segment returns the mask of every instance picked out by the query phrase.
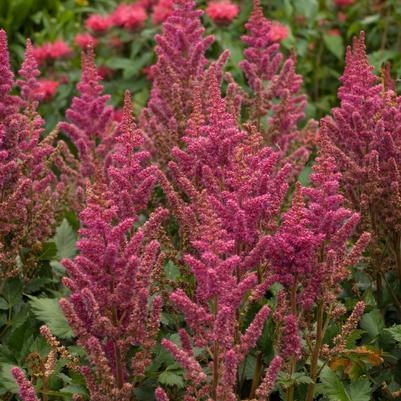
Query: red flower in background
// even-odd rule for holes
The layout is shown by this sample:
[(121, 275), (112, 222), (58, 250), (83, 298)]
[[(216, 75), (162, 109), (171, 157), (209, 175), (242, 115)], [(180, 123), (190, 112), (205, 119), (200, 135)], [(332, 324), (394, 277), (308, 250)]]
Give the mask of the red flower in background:
[(173, 0), (159, 0), (155, 6), (153, 8), (152, 19), (152, 23), (156, 25), (161, 23), (165, 21), (172, 13), (173, 9), (173, 4), (174, 4)]
[(341, 36), (341, 33), (339, 29), (335, 28), (331, 29), (327, 32), (328, 35), (333, 36)]
[(352, 5), (354, 2), (354, 0), (334, 0), (334, 5), (340, 7)]
[(74, 44), (78, 46), (83, 49), (87, 48), (90, 45), (95, 48), (96, 47), (98, 43), (97, 39), (90, 34), (88, 33), (79, 33), (75, 36), (74, 40)]
[(52, 99), (55, 95), (57, 91), (58, 85), (59, 87), (59, 82), (51, 80), (45, 79), (39, 79), (38, 81), (39, 85), (37, 89), (36, 90), (37, 93), (44, 101)]
[(102, 33), (109, 29), (113, 24), (113, 19), (109, 16), (103, 16), (98, 14), (94, 14), (89, 16), (85, 22), (85, 27), (95, 32)]
[(145, 9), (137, 4), (120, 4), (111, 15), (114, 24), (121, 27), (128, 29), (136, 29), (142, 26), (147, 18), (147, 15)]
[(277, 21), (273, 21), (271, 25), (270, 35), (270, 39), (274, 42), (279, 42), (285, 39), (288, 35), (288, 26), (284, 25)]
[(239, 7), (235, 4), (228, 0), (218, 2), (216, 1), (210, 1), (206, 10), (206, 14), (212, 19), (214, 23), (223, 25), (228, 24), (238, 15), (239, 11)]
[(97, 70), (98, 73), (101, 78), (101, 79), (105, 80), (113, 77), (114, 73), (113, 69), (109, 67), (103, 65), (98, 67)]
[(45, 43), (41, 46), (35, 47), (33, 49), (33, 54), (38, 64), (42, 64), (50, 59), (57, 59), (68, 55), (72, 53), (71, 49), (65, 41), (61, 40), (57, 40), (56, 42), (52, 43)]

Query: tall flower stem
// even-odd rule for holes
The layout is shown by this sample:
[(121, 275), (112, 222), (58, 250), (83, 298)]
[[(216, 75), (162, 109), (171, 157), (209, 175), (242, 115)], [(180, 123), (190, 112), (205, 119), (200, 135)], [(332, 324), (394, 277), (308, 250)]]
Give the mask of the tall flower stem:
[(323, 302), (320, 302), (318, 306), (317, 315), (317, 326), (315, 346), (313, 352), (312, 356), (310, 372), (310, 376), (313, 382), (309, 383), (307, 391), (306, 401), (313, 401), (315, 390), (316, 381), (318, 376), (318, 362), (322, 340), (324, 332), (323, 328), (324, 312)]
[[(291, 310), (293, 315), (297, 317), (297, 308), (296, 297), (298, 281), (297, 279), (297, 275), (295, 275), (294, 279), (294, 283), (291, 292)], [(290, 360), (289, 377), (291, 378), (293, 375), (296, 369), (296, 359), (295, 355), (292, 355)], [(288, 389), (287, 396), (287, 401), (294, 401), (295, 388), (295, 384), (293, 382)]]

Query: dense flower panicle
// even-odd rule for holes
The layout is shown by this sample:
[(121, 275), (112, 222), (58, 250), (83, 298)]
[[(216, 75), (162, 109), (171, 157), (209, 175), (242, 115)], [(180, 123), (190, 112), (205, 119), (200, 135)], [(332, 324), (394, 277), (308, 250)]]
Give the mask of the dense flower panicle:
[(72, 52), (72, 50), (64, 40), (58, 40), (52, 43), (49, 42), (45, 43), (41, 46), (35, 46), (33, 49), (33, 54), (38, 64), (41, 65), (49, 61), (58, 59), (62, 57), (69, 56)]
[[(289, 293), (301, 283), (303, 290), (298, 289), (298, 298), (296, 303), (307, 310), (313, 306), (319, 299), (329, 303), (336, 297), (340, 283), (350, 274), (348, 268), (357, 262), (369, 240), (369, 235), (364, 233), (351, 251), (347, 251), (347, 245), (355, 231), (360, 218), (359, 214), (351, 211), (343, 206), (344, 198), (339, 192), (341, 174), (337, 173), (334, 159), (322, 156), (317, 158), (311, 176), (312, 187), (301, 189), (299, 185), (294, 195), (292, 206), (283, 217), (283, 222), (278, 231), (274, 236), (269, 237), (267, 250), (273, 271), (280, 276), (281, 283), (288, 288)], [(307, 203), (303, 200), (304, 195), (307, 199)]]
[[(81, 223), (80, 236), (77, 246), (80, 252), (74, 260), (64, 261), (69, 276), (64, 282), (71, 290), (71, 298), (60, 301), (63, 310), (81, 345), (87, 352), (93, 369), (86, 369), (84, 373), (93, 400), (129, 400), (132, 387), (128, 379), (129, 375), (142, 376), (146, 366), (151, 362), (150, 355), (158, 329), (162, 302), (158, 295), (150, 303), (151, 288), (158, 284), (152, 280), (154, 267), (163, 259), (158, 242), (154, 239), (167, 212), (163, 209), (157, 209), (140, 229), (135, 230), (134, 226), (139, 214), (145, 209), (150, 196), (150, 190), (156, 181), (151, 177), (154, 170), (146, 167), (147, 154), (138, 150), (142, 142), (139, 131), (135, 127), (132, 117), (132, 105), (126, 93), (124, 115), (116, 140), (116, 144), (107, 161), (103, 171), (98, 171), (95, 183), (88, 189), (87, 206), (80, 214)], [(141, 347), (130, 362), (126, 354), (128, 347), (133, 344)]]
[[(251, 97), (246, 101), (251, 109), (251, 117), (258, 129), (262, 131), (268, 144), (277, 146), (285, 155), (294, 151), (294, 146), (299, 140), (299, 132), (296, 125), (304, 116), (304, 110), (306, 106), (306, 96), (299, 94), (302, 83), (302, 77), (295, 72), (296, 61), (294, 55), (283, 61), (283, 56), (280, 52), (278, 41), (286, 36), (285, 28), (269, 21), (264, 16), (259, 0), (254, 0), (254, 9), (249, 20), (245, 26), (249, 33), (241, 37), (247, 47), (244, 51), (245, 60), (240, 63), (240, 67), (244, 72), (252, 92)], [(303, 162), (309, 156), (304, 154), (300, 157)], [(262, 121), (271, 114), (266, 121), (267, 125)], [(303, 153), (307, 153), (306, 148)]]
[(296, 316), (290, 314), (285, 317), (284, 325), (285, 324), (283, 335), (283, 343), (281, 348), (281, 354), (283, 358), (289, 358), (293, 356), (297, 359), (299, 359), (301, 355), (301, 341), (298, 326), (297, 320)]
[(274, 216), (278, 214), (288, 187), (286, 179), (290, 171), (290, 164), (276, 170), (279, 153), (263, 145), (262, 137), (253, 127), (248, 126), (246, 130), (239, 129), (235, 116), (227, 110), (227, 103), (220, 93), (220, 85), (216, 75), (216, 65), (211, 65), (205, 77), (203, 87), (205, 95), (206, 110), (197, 106), (188, 124), (187, 135), (183, 137), (186, 147), (185, 151), (178, 148), (173, 149), (174, 162), (168, 163), (175, 181), (180, 189), (189, 194), (185, 179), (190, 180), (193, 186), (199, 190), (205, 189), (209, 197), (209, 201), (223, 224), (243, 259), (241, 263), (241, 270), (247, 270), (256, 266), (261, 259), (265, 231), (273, 230), (275, 226)]
[(262, 401), (266, 400), (274, 388), (277, 376), (280, 370), (283, 363), (283, 360), (281, 356), (275, 356), (271, 362), (269, 367), (266, 371), (265, 376), (256, 391), (257, 400)]
[(19, 395), (23, 401), (39, 401), (39, 398), (37, 396), (34, 388), (30, 382), (26, 377), (24, 373), (20, 368), (16, 367), (14, 367), (11, 371), (11, 372), (17, 383), (19, 387)]
[(159, 387), (155, 390), (155, 395), (156, 401), (170, 401), (167, 395), (163, 389)]
[(202, 11), (195, 9), (196, 3), (192, 0), (176, 0), (173, 12), (163, 24), (163, 33), (156, 36), (156, 53), (158, 57), (157, 63), (151, 68), (153, 77), (151, 95), (147, 106), (142, 113), (141, 126), (145, 131), (149, 139), (147, 145), (154, 155), (162, 163), (169, 159), (172, 147), (180, 143), (180, 139), (184, 132), (187, 120), (192, 111), (193, 103), (193, 87), (201, 75), (207, 62), (204, 53), (213, 40), (213, 36), (203, 37), (204, 29), (201, 24), (200, 18)]
[[(244, 333), (238, 336), (238, 326), (237, 315), (246, 295), (257, 283), (257, 277), (255, 273), (244, 274), (242, 279), (238, 279), (236, 272), (241, 258), (235, 255), (230, 256), (234, 251), (234, 243), (223, 227), (221, 220), (217, 217), (208, 201), (206, 191), (197, 194), (195, 189), (192, 194), (200, 229), (192, 238), (193, 253), (184, 256), (184, 261), (191, 270), (196, 281), (196, 296), (192, 300), (180, 288), (171, 294), (171, 300), (184, 315), (192, 341), (188, 339), (188, 333), (180, 333), (183, 340), (181, 349), (166, 339), (162, 343), (172, 354), (176, 360), (185, 370), (189, 385), (186, 391), (186, 397), (199, 397), (205, 393), (214, 400), (223, 399), (234, 400), (238, 366), (255, 345), (262, 332), (266, 320), (270, 312), (267, 306), (262, 307)], [(191, 342), (197, 347), (206, 347), (213, 350), (213, 357), (209, 367), (215, 372), (214, 379), (206, 376), (192, 351)]]
[[(207, 70), (199, 86), (195, 86), (194, 106), (183, 141), (186, 145), (185, 151), (175, 147), (172, 152), (175, 159), (168, 164), (174, 183), (189, 199), (188, 203), (179, 197), (165, 177), (160, 181), (180, 226), (186, 227), (192, 252), (185, 255), (182, 259), (190, 269), (196, 281), (195, 297), (191, 298), (181, 289), (175, 291), (171, 296), (172, 301), (184, 315), (194, 346), (207, 347), (215, 352), (209, 367), (219, 379), (198, 381), (187, 371), (187, 381), (192, 384), (186, 391), (187, 397), (199, 397), (202, 392), (214, 400), (222, 399), (235, 400), (236, 372), (243, 359), (256, 344), (269, 314), (269, 308), (262, 307), (246, 330), (238, 336), (240, 325), (237, 317), (248, 294), (254, 292), (253, 300), (259, 300), (272, 283), (266, 279), (269, 273), (261, 267), (266, 263), (265, 246), (265, 232), (276, 228), (275, 217), (278, 213), (287, 190), (286, 177), (289, 173), (290, 165), (278, 171), (274, 169), (280, 155), (264, 145), (261, 135), (251, 126), (244, 130), (239, 129), (235, 114), (230, 111), (228, 99), (221, 96), (220, 88), (222, 73), (227, 53)], [(175, 349), (169, 349), (185, 369), (196, 362), (194, 354)], [(265, 285), (264, 290), (256, 291), (259, 279)]]
[(32, 45), (29, 39), (26, 42), (26, 48), (24, 60), (18, 74), (22, 77), (16, 82), (20, 89), (20, 95), (23, 100), (30, 103), (32, 108), (36, 109), (38, 104), (37, 103), (38, 100), (41, 100), (40, 93), (38, 93), (38, 89), (39, 85), (38, 81), (38, 77), (40, 74), (38, 67), (33, 54), (33, 50)]
[(102, 161), (112, 146), (114, 135), (113, 112), (112, 106), (107, 105), (110, 95), (103, 94), (103, 87), (100, 82), (100, 78), (95, 64), (93, 48), (90, 47), (82, 53), (82, 75), (80, 83), (77, 86), (80, 95), (73, 98), (71, 105), (66, 112), (67, 122), (63, 122), (59, 123), (59, 128), (66, 133), (78, 149), (80, 162), (80, 172), (83, 178), (90, 177), (101, 164)]
[[(394, 266), (401, 277), (400, 239), (401, 233), (400, 191), (401, 179), (400, 173), (401, 165), (401, 139), (399, 132), (401, 113), (401, 100), (386, 82), (380, 83), (368, 61), (364, 40), (363, 31), (359, 38), (355, 38), (352, 46), (347, 49), (345, 70), (341, 79), (342, 85), (337, 93), (342, 105), (332, 110), (332, 117), (327, 117), (322, 120), (322, 136), (325, 140), (324, 145), (326, 152), (337, 159), (343, 176), (341, 183), (347, 198), (360, 213), (362, 217), (361, 229), (371, 230), (375, 236), (370, 248), (372, 255), (380, 255), (372, 261), (372, 267), (376, 272), (386, 266)], [(381, 240), (386, 242), (390, 254), (383, 254)]]
[(224, 25), (231, 23), (234, 18), (238, 15), (239, 11), (239, 6), (233, 3), (229, 0), (223, 0), (221, 1), (211, 1), (209, 2), (205, 12), (212, 20), (214, 23)]
[(10, 67), (6, 33), (4, 30), (0, 30), (0, 127), (4, 124), (4, 120), (7, 116), (16, 112), (19, 108), (19, 98), (10, 94), (11, 90), (13, 86), (13, 79), (14, 75)]
[(2, 82), (0, 86), (2, 93), (0, 112), (0, 190), (2, 194), (0, 220), (0, 259), (2, 267), (0, 274), (1, 279), (11, 273), (17, 272), (17, 258), (22, 248), (29, 250), (20, 262), (20, 270), (28, 280), (36, 264), (35, 252), (41, 249), (42, 243), (51, 236), (54, 229), (58, 195), (55, 191), (55, 177), (50, 168), (50, 158), (54, 156), (55, 150), (51, 144), (55, 134), (50, 134), (45, 140), (40, 141), (44, 123), (37, 111), (39, 97), (36, 92), (38, 86), (37, 77), (39, 73), (30, 42), (28, 40), (24, 61), (19, 72), (21, 77), (17, 82), (20, 92), (20, 96), (9, 96), (13, 83), (12, 74), (9, 66), (6, 37), (4, 31), (0, 31), (0, 58), (2, 62)]
[(110, 195), (119, 209), (119, 218), (126, 218), (134, 216), (137, 210), (145, 210), (152, 190), (157, 179), (157, 169), (153, 166), (146, 167), (146, 163), (150, 158), (150, 154), (146, 151), (140, 150), (144, 143), (142, 131), (136, 127), (133, 115), (133, 108), (128, 90), (125, 95), (125, 100), (122, 119), (115, 138), (115, 148), (112, 155), (113, 163), (108, 170)]

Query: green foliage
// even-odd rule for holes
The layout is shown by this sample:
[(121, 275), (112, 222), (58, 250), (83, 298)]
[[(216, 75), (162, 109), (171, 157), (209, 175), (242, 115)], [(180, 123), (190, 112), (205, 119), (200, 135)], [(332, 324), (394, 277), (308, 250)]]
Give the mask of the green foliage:
[(370, 401), (370, 385), (368, 379), (363, 379), (347, 384), (344, 383), (337, 374), (327, 367), (322, 370), (320, 377), (321, 381), (318, 388), (320, 393), (330, 401)]
[(54, 238), (54, 242), (57, 248), (56, 259), (60, 260), (64, 258), (73, 258), (76, 254), (76, 249), (75, 245), (76, 241), (76, 234), (66, 219), (64, 219), (61, 224), (57, 229)]
[(39, 321), (43, 321), (50, 329), (55, 336), (66, 339), (72, 338), (72, 332), (64, 315), (62, 312), (57, 299), (51, 298), (42, 298), (31, 296), (27, 296), (30, 300), (29, 303), (33, 313)]

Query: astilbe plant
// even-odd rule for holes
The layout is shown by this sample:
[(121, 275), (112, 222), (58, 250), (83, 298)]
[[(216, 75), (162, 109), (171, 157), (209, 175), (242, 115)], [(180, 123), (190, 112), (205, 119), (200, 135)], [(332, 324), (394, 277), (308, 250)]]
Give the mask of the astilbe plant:
[[(291, 336), (283, 337), (284, 349), (290, 349), (287, 367), (290, 377), (295, 372), (297, 360), (303, 357), (310, 360), (310, 375), (313, 382), (308, 387), (307, 401), (314, 400), (314, 385), (318, 376), (318, 363), (320, 356), (331, 357), (327, 345), (323, 346), (322, 341), (330, 321), (337, 319), (347, 311), (338, 299), (342, 289), (341, 284), (351, 273), (349, 268), (357, 263), (370, 238), (368, 233), (364, 232), (350, 250), (348, 244), (360, 219), (360, 215), (344, 207), (344, 198), (339, 192), (339, 182), (341, 175), (336, 170), (334, 159), (323, 154), (316, 159), (311, 176), (312, 187), (308, 188), (297, 186), (290, 209), (284, 214), (282, 223), (277, 233), (268, 240), (267, 253), (271, 269), (276, 275), (283, 288), (279, 294), (280, 306), (274, 318), (277, 325), (288, 326), (289, 319), (294, 327)], [(362, 301), (355, 306), (352, 329), (338, 338), (342, 345), (335, 349), (334, 355), (344, 350), (346, 336), (352, 332), (363, 312), (364, 306)], [(294, 386), (290, 386), (287, 393), (287, 400), (294, 400)], [(308, 347), (302, 351), (299, 336), (304, 336)]]
[(43, 130), (43, 120), (37, 112), (40, 96), (37, 92), (39, 71), (33, 56), (31, 42), (27, 41), (24, 61), (19, 72), (20, 78), (16, 83), (20, 90), (20, 95), (12, 96), (11, 92), (14, 85), (13, 74), (10, 68), (6, 34), (2, 29), (0, 35), (0, 157), (0, 227), (0, 280), (21, 270), (26, 279), (30, 277), (37, 263), (37, 257), (47, 239), (51, 236), (56, 223), (58, 196), (56, 189), (56, 178), (50, 167), (52, 159), (55, 155), (55, 149), (52, 144), (55, 135), (54, 132), (42, 141), (40, 137)]
[(78, 191), (84, 190), (88, 179), (94, 175), (95, 171), (101, 168), (106, 157), (113, 144), (115, 131), (115, 125), (113, 122), (113, 107), (107, 103), (111, 96), (107, 94), (103, 94), (103, 87), (99, 73), (95, 64), (95, 57), (93, 47), (89, 46), (82, 52), (81, 61), (82, 75), (77, 87), (80, 95), (74, 97), (70, 106), (66, 112), (67, 121), (58, 124), (59, 129), (66, 134), (78, 150), (79, 162), (79, 169), (78, 182), (74, 183)]
[[(208, 352), (200, 358), (208, 363), (210, 374), (206, 375), (201, 366), (192, 353), (187, 333), (181, 329), (183, 350), (166, 340), (162, 343), (186, 369), (189, 384), (185, 399), (235, 400), (237, 396), (239, 366), (259, 338), (269, 312), (268, 307), (262, 305), (248, 328), (241, 317), (253, 302), (259, 302), (275, 278), (267, 269), (265, 251), (267, 235), (278, 227), (275, 221), (288, 188), (286, 178), (290, 169), (289, 164), (277, 171), (275, 167), (280, 154), (265, 146), (262, 137), (251, 125), (246, 131), (239, 128), (235, 114), (230, 113), (227, 100), (221, 96), (220, 87), (223, 66), (219, 62), (212, 64), (202, 79), (201, 88), (194, 93), (194, 110), (188, 122), (187, 134), (182, 138), (186, 145), (185, 151), (175, 147), (171, 153), (176, 157), (168, 165), (175, 184), (179, 190), (175, 192), (165, 175), (161, 173), (161, 183), (182, 231), (182, 236), (189, 239), (188, 253), (182, 258), (196, 279), (195, 297), (191, 298), (181, 289), (174, 292), (170, 298), (184, 314), (186, 323), (191, 332), (191, 340), (195, 346), (205, 348)], [(251, 396), (263, 400), (273, 390), (275, 378), (280, 368), (282, 357), (278, 354), (266, 372), (265, 379), (259, 382), (263, 366), (261, 359)], [(161, 400), (166, 399), (166, 395), (160, 388), (155, 395)], [(187, 203), (179, 193), (185, 193), (189, 199)]]
[[(132, 116), (132, 106), (128, 95), (126, 95), (123, 121), (118, 131), (108, 168), (97, 172), (94, 182), (88, 189), (87, 206), (80, 214), (81, 226), (78, 244), (79, 254), (73, 261), (69, 260), (64, 261), (69, 276), (64, 281), (72, 296), (59, 302), (77, 338), (77, 343), (86, 350), (90, 365), (82, 367), (81, 371), (85, 377), (92, 401), (119, 400), (131, 400), (133, 387), (132, 378), (141, 379), (146, 366), (150, 363), (151, 353), (158, 330), (162, 302), (160, 296), (150, 298), (156, 289), (157, 279), (164, 259), (159, 244), (154, 237), (167, 213), (164, 209), (156, 210), (142, 227), (136, 229), (139, 213), (146, 207), (155, 179), (154, 169), (145, 165), (150, 154), (139, 151), (143, 140), (141, 132), (135, 127)], [(128, 351), (135, 347), (134, 355), (130, 357)], [(123, 196), (118, 196), (117, 187)]]
[[(220, 222), (207, 198), (207, 191), (203, 192), (193, 200), (196, 204), (197, 216), (201, 230), (192, 242), (193, 252), (184, 256), (184, 261), (190, 268), (196, 280), (196, 294), (192, 300), (182, 289), (175, 290), (170, 297), (172, 301), (184, 315), (188, 329), (181, 328), (179, 332), (183, 347), (179, 347), (169, 340), (163, 338), (162, 343), (165, 348), (170, 351), (176, 360), (185, 370), (185, 378), (188, 382), (183, 400), (236, 400), (237, 374), (240, 365), (245, 359), (250, 350), (256, 345), (270, 311), (266, 304), (261, 308), (245, 331), (241, 333), (241, 323), (238, 318), (241, 307), (249, 292), (257, 283), (257, 273), (244, 274), (239, 280), (237, 274), (241, 259), (234, 251), (235, 243)], [(156, 398), (160, 401), (169, 399), (160, 387), (156, 392)], [(196, 358), (193, 347), (200, 347), (203, 352)], [(206, 364), (210, 373), (205, 373), (202, 363)]]
[(242, 36), (242, 40), (246, 45), (244, 52), (245, 59), (238, 64), (244, 73), (251, 91), (249, 95), (244, 97), (244, 103), (250, 119), (262, 133), (267, 145), (277, 147), (285, 156), (290, 156), (302, 166), (308, 158), (313, 141), (308, 137), (316, 128), (313, 122), (306, 126), (302, 133), (298, 128), (298, 123), (305, 117), (306, 96), (300, 93), (303, 80), (301, 76), (296, 73), (296, 62), (294, 53), (286, 60), (280, 50), (280, 44), (275, 41), (272, 35), (273, 29), (272, 22), (265, 18), (259, 0), (254, 0), (254, 8), (248, 21), (245, 25), (249, 33)]
[(173, 12), (163, 24), (163, 34), (155, 36), (156, 44), (155, 50), (158, 57), (157, 63), (152, 68), (153, 80), (151, 94), (147, 106), (143, 111), (141, 119), (141, 126), (145, 131), (148, 138), (148, 146), (157, 160), (161, 163), (165, 163), (170, 157), (170, 152), (173, 146), (179, 144), (185, 129), (187, 120), (192, 111), (193, 103), (193, 87), (201, 75), (207, 63), (204, 53), (213, 41), (213, 36), (203, 37), (204, 29), (201, 24), (200, 18), (202, 11), (195, 9), (196, 5), (195, 0), (175, 0)]
[(332, 116), (326, 117), (322, 120), (322, 132), (329, 140), (327, 151), (337, 158), (342, 174), (342, 187), (349, 201), (362, 217), (362, 227), (372, 232), (373, 238), (370, 248), (372, 275), (377, 281), (379, 291), (381, 278), (387, 270), (394, 269), (401, 280), (401, 195), (400, 191), (401, 179), (400, 173), (401, 165), (401, 138), (400, 134), (401, 98), (393, 91), (392, 86), (379, 81), (368, 61), (364, 40), (363, 31), (359, 38), (355, 38), (352, 46), (347, 49), (345, 70), (341, 78), (342, 85), (337, 93), (341, 102), (340, 107), (332, 109)]

